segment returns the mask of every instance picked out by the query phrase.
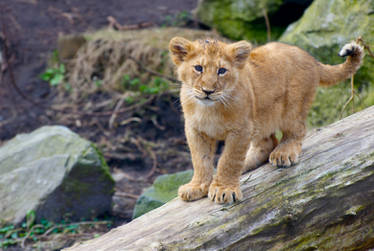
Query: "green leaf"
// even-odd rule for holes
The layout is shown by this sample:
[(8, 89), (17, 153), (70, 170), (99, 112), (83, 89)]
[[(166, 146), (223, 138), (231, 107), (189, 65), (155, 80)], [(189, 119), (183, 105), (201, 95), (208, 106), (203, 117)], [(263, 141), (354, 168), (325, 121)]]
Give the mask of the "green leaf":
[(98, 88), (102, 86), (102, 80), (98, 80), (94, 81), (94, 82), (96, 86), (97, 88), (98, 86)]
[(50, 74), (52, 73), (48, 73), (46, 71), (44, 74), (40, 75), (40, 78), (45, 81), (49, 81), (50, 80), (52, 75)]
[(126, 73), (123, 77), (124, 82), (125, 81), (129, 81), (130, 80), (130, 76), (127, 74)]
[(60, 64), (60, 73), (65, 73), (65, 68), (64, 64)]
[(45, 219), (41, 219), (40, 223), (45, 226), (49, 226), (48, 225), (50, 222)]
[(148, 86), (144, 85), (140, 85), (139, 87), (139, 91), (143, 93), (145, 93), (148, 88)]
[(123, 100), (125, 100), (125, 102), (130, 104), (134, 102), (134, 98), (132, 97), (127, 97)]
[(36, 217), (35, 212), (34, 210), (31, 210), (27, 212), (26, 217), (26, 225), (27, 229), (29, 229), (34, 225)]
[(15, 232), (11, 234), (11, 238), (13, 239), (17, 239), (18, 237), (18, 232)]
[(15, 244), (18, 243), (14, 240), (6, 239), (8, 240), (2, 241), (4, 242), (0, 242), (0, 247), (7, 247)]
[(149, 94), (155, 94), (159, 93), (160, 89), (157, 87), (152, 87), (150, 88), (149, 88), (145, 91)]
[(160, 86), (162, 82), (161, 78), (157, 77), (154, 79), (154, 83), (156, 86)]
[(65, 83), (64, 87), (66, 91), (70, 92), (72, 89), (72, 85), (71, 87), (70, 83)]
[(140, 82), (141, 81), (137, 78), (134, 78), (134, 79), (130, 81), (130, 86), (137, 86)]
[(59, 85), (62, 81), (64, 76), (60, 74), (59, 74), (57, 75), (56, 75), (51, 79), (50, 84), (53, 86)]
[(14, 229), (14, 225), (11, 225), (4, 227), (0, 229), (0, 233), (7, 233), (9, 231)]

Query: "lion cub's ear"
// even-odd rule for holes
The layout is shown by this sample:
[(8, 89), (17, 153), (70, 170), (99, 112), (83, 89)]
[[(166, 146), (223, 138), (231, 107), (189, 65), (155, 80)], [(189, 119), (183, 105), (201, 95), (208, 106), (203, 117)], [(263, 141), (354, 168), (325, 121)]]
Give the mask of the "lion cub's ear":
[(238, 67), (242, 67), (247, 60), (249, 55), (252, 48), (252, 46), (249, 42), (245, 41), (241, 41), (228, 45), (228, 53), (234, 62)]
[(169, 51), (171, 52), (171, 56), (173, 61), (176, 65), (180, 65), (186, 58), (189, 53), (193, 50), (193, 46), (192, 42), (184, 38), (180, 37), (175, 37), (170, 41), (169, 46)]

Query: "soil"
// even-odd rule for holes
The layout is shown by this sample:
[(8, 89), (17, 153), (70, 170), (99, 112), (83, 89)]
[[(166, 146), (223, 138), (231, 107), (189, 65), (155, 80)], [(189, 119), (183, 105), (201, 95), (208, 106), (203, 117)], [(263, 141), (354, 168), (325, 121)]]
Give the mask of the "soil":
[[(2, 66), (0, 62), (0, 146), (19, 133), (28, 133), (44, 125), (60, 124), (68, 127), (83, 137), (95, 142), (102, 150), (116, 182), (116, 192), (113, 198), (114, 206), (110, 216), (114, 221), (114, 226), (130, 221), (134, 204), (144, 188), (150, 186), (157, 176), (164, 173), (171, 173), (188, 169), (191, 165), (184, 135), (179, 101), (175, 95), (166, 93), (147, 97), (146, 104), (140, 107), (132, 107), (129, 112), (117, 114), (115, 126), (109, 127), (109, 121), (117, 101), (107, 94), (99, 92), (85, 100), (86, 104), (95, 103), (95, 111), (83, 113), (69, 110), (62, 112), (55, 112), (49, 107), (56, 104), (56, 98), (59, 97), (59, 108), (64, 105), (56, 88), (52, 88), (39, 77), (44, 72), (51, 54), (57, 47), (58, 34), (71, 34), (95, 30), (109, 26), (108, 17), (112, 16), (120, 25), (133, 25), (148, 23), (154, 26), (169, 25), (171, 20), (183, 11), (189, 12), (196, 7), (198, 0), (139, 0), (135, 1), (119, 0), (96, 1), (92, 0), (75, 1), (71, 0), (52, 1), (48, 0), (6, 0), (0, 2), (0, 47), (3, 57)], [(196, 27), (196, 22), (189, 20), (183, 24)]]

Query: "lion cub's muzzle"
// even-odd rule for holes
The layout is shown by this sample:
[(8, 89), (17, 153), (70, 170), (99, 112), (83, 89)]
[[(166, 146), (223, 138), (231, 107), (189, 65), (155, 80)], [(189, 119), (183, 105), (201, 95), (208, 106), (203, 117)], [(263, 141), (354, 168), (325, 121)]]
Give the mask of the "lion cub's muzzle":
[(208, 89), (202, 88), (201, 91), (203, 92), (199, 92), (195, 97), (200, 100), (206, 100), (215, 101), (215, 98), (213, 97), (216, 90), (214, 89)]

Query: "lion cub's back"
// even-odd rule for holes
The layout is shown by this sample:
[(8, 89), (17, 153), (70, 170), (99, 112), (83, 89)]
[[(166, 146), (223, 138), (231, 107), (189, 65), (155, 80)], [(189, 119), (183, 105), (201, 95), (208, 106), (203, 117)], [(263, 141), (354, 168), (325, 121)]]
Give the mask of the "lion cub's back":
[(294, 79), (300, 78), (300, 84), (313, 85), (313, 86), (318, 85), (319, 80), (318, 69), (318, 62), (309, 54), (305, 51), (295, 46), (277, 42), (272, 42), (265, 45), (258, 47), (251, 51), (249, 62), (250, 70), (253, 76), (257, 78), (257, 82), (268, 83), (268, 84), (277, 85), (281, 88), (286, 85)]
[(310, 54), (298, 47), (282, 43), (276, 42), (272, 42), (256, 48), (251, 52), (250, 57), (250, 62), (256, 65), (260, 66), (264, 64), (268, 67), (278, 67), (292, 71), (295, 67), (299, 68), (304, 69), (316, 66), (317, 62)]

